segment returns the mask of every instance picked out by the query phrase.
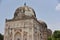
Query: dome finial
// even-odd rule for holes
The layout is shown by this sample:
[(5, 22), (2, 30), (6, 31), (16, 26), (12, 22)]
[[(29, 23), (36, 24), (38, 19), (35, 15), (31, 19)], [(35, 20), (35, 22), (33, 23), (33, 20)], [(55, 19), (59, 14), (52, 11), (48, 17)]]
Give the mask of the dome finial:
[(26, 6), (26, 2), (25, 1), (24, 6)]

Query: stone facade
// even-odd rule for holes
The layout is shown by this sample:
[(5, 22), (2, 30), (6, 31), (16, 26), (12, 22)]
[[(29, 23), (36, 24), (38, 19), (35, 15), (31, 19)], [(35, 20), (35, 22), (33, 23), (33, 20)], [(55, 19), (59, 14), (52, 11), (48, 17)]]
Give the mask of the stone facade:
[(37, 20), (36, 15), (33, 9), (32, 8), (25, 5), (25, 6), (20, 7), (16, 9), (13, 19), (8, 19), (10, 20), (6, 19), (5, 26), (4, 40), (47, 40), (47, 35), (48, 37), (47, 32), (47, 26), (45, 22), (39, 21)]

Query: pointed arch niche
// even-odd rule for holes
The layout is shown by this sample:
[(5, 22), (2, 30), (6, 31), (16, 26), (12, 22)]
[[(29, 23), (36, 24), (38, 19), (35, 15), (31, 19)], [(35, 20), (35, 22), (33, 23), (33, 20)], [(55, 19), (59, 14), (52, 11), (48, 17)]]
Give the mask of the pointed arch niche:
[(16, 32), (14, 36), (14, 40), (21, 40), (22, 37), (20, 32)]

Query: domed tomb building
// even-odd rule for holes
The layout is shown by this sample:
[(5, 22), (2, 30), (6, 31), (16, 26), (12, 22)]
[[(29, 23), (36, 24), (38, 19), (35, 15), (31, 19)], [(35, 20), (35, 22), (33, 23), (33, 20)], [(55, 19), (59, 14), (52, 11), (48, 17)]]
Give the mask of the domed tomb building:
[(37, 20), (36, 15), (34, 9), (25, 5), (24, 6), (17, 8), (14, 14), (14, 17), (11, 19), (6, 19), (5, 26), (4, 40), (47, 40), (47, 27), (46, 23), (40, 20), (40, 21)]

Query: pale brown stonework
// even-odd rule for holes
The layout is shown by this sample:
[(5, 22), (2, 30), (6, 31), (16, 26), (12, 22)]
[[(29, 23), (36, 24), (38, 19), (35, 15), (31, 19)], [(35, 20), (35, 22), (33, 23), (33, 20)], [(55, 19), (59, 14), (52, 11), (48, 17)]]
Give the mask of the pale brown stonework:
[(47, 26), (45, 22), (39, 21), (37, 20), (35, 12), (33, 9), (25, 5), (25, 6), (20, 7), (16, 9), (13, 19), (8, 19), (10, 20), (6, 19), (5, 26), (4, 40), (47, 40), (47, 35), (48, 37), (47, 32)]

